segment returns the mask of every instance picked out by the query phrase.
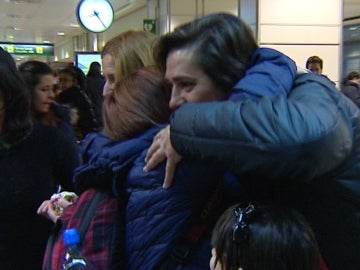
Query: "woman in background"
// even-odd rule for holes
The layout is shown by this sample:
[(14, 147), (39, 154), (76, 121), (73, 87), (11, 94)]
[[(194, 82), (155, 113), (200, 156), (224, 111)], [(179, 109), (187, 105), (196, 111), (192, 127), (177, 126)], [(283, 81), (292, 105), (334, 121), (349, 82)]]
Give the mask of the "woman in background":
[(100, 126), (96, 118), (95, 111), (90, 100), (84, 92), (85, 76), (79, 68), (75, 67), (70, 67), (60, 70), (59, 75), (59, 80), (61, 92), (57, 97), (56, 100), (60, 104), (68, 106), (71, 110), (72, 117), (71, 118), (71, 123), (76, 136), (79, 141), (83, 141), (82, 140), (88, 133), (92, 132), (96, 132)]
[(46, 125), (57, 127), (60, 129), (76, 143), (76, 138), (71, 126), (70, 119), (70, 110), (66, 107), (55, 103), (54, 82), (53, 70), (45, 63), (38, 61), (33, 60), (22, 63), (19, 67), (19, 71), (29, 91), (30, 99), (30, 110), (32, 118)]
[(1, 268), (19, 270), (27, 269), (36, 270), (41, 269), (42, 259), (48, 236), (52, 227), (48, 220), (36, 215), (36, 211), (41, 202), (50, 197), (56, 190), (56, 186), (60, 185), (67, 190), (73, 190), (72, 176), (74, 168), (78, 165), (78, 151), (65, 135), (58, 129), (40, 124), (31, 120), (29, 110), (29, 101), (28, 92), (11, 55), (0, 48), (0, 178), (0, 210), (2, 219), (0, 225), (0, 252)]
[(94, 107), (96, 116), (98, 122), (102, 127), (102, 115), (101, 117), (102, 111), (103, 96), (102, 94), (105, 82), (105, 79), (101, 72), (101, 66), (99, 62), (92, 62), (89, 67), (89, 71), (86, 75), (85, 84), (85, 89), (84, 91), (89, 98), (92, 103)]

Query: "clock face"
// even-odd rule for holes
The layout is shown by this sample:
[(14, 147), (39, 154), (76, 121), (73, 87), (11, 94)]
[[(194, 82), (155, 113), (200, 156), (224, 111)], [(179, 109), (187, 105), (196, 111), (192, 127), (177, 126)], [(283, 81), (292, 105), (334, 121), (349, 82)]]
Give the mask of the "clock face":
[(114, 16), (114, 12), (111, 3), (107, 0), (83, 0), (78, 4), (77, 11), (77, 17), (82, 27), (91, 32), (99, 33), (104, 31), (108, 29), (111, 25), (113, 21)]

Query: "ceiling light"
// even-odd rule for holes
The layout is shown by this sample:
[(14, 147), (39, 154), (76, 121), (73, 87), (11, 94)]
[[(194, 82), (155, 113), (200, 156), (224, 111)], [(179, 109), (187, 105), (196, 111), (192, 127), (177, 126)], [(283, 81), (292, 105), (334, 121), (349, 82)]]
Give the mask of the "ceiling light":
[(65, 33), (63, 32), (57, 32), (57, 35), (60, 36), (65, 36)]

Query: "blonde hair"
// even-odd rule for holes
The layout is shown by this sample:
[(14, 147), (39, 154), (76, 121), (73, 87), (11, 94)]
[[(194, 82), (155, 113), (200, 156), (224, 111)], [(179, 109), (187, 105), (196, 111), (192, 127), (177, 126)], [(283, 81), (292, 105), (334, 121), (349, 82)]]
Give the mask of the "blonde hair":
[(142, 67), (150, 65), (154, 65), (155, 61), (153, 55), (153, 45), (157, 37), (149, 32), (141, 31), (130, 30), (115, 37), (106, 43), (102, 51), (101, 56), (102, 58), (108, 54), (112, 56), (114, 60), (115, 64), (115, 82), (119, 81), (126, 75), (133, 72)]

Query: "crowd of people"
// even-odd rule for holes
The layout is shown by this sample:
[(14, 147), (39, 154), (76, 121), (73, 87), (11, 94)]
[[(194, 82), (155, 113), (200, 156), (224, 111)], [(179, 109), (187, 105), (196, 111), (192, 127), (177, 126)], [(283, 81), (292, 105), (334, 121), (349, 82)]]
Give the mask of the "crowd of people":
[(357, 106), (360, 102), (359, 73), (351, 72), (341, 85), (341, 91), (322, 73), (323, 61), (317, 56), (311, 56), (305, 64), (308, 71), (298, 68), (293, 60), (277, 50), (259, 47), (250, 27), (238, 17), (225, 13), (213, 13), (179, 26), (169, 33), (159, 36), (143, 31), (131, 30), (120, 34), (106, 43), (101, 53), (102, 63), (92, 63), (88, 74), (73, 66), (59, 71), (59, 93), (54, 93), (54, 77), (51, 68), (43, 62), (29, 61), (17, 67), (11, 56), (0, 48), (0, 157), (1, 209), (5, 218), (0, 226), (0, 255), (6, 269), (42, 269), (46, 243), (54, 223), (59, 224), (50, 196), (61, 189), (77, 193), (81, 197), (88, 189), (105, 191), (119, 201), (117, 218), (124, 222), (116, 222), (111, 252), (106, 269), (249, 270), (281, 269), (292, 270), (358, 269), (360, 265), (358, 253), (360, 246), (360, 112)]

